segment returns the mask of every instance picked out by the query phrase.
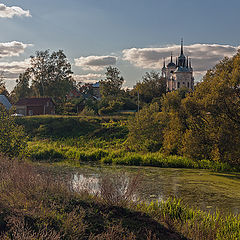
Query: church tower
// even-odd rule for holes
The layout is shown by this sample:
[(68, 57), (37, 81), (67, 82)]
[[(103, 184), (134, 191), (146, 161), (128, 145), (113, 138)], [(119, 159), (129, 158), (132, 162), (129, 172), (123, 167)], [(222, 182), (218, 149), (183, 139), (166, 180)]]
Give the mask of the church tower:
[(162, 76), (166, 78), (167, 87), (167, 91), (173, 91), (178, 89), (182, 87), (186, 87), (192, 90), (194, 90), (194, 83), (193, 70), (191, 65), (191, 61), (188, 57), (186, 58), (184, 54), (183, 44), (183, 40), (181, 40), (181, 47), (180, 56), (176, 58), (176, 63), (177, 64), (173, 63), (173, 57), (171, 52), (171, 56), (170, 61), (167, 66), (166, 68), (165, 58), (164, 61), (164, 65), (162, 69)]

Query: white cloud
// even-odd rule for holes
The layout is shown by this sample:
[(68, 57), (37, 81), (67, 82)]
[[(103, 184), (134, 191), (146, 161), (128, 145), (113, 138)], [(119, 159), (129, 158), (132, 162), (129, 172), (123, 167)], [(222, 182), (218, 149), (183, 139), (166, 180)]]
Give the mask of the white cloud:
[[(185, 56), (189, 56), (192, 60), (192, 63), (195, 73), (202, 74), (207, 70), (217, 64), (221, 60), (225, 57), (230, 57), (234, 55), (240, 47), (230, 46), (231, 45), (208, 44), (194, 44), (192, 45), (184, 46), (184, 52)], [(163, 58), (166, 58), (166, 62), (170, 60), (170, 53), (173, 52), (173, 56), (179, 56), (180, 52), (180, 45), (172, 45), (168, 46), (159, 48), (135, 48), (127, 49), (123, 50), (123, 60), (126, 60), (130, 62), (134, 65), (141, 68), (148, 69), (154, 69), (161, 70), (163, 63)]]
[(23, 10), (22, 8), (15, 6), (9, 7), (3, 4), (0, 4), (0, 18), (14, 18), (12, 17), (16, 16), (31, 17), (30, 11), (28, 10)]
[(73, 76), (75, 80), (75, 81), (79, 82), (90, 83), (94, 83), (98, 81), (105, 76), (103, 74), (89, 73), (90, 74), (80, 75), (73, 75)]
[(4, 79), (9, 81), (10, 80), (16, 80), (18, 78), (19, 74), (24, 72), (30, 65), (30, 59), (25, 59), (24, 61), (20, 61), (6, 62), (0, 62), (0, 71), (3, 75)]
[(31, 44), (25, 44), (21, 42), (13, 41), (12, 42), (0, 43), (0, 58), (5, 57), (19, 56), (20, 54), (24, 52), (24, 51), (27, 47), (34, 46)]
[(83, 68), (81, 69), (88, 70), (99, 71), (103, 70), (106, 66), (113, 65), (115, 65), (117, 60), (117, 57), (115, 56), (90, 56), (86, 57), (82, 57), (75, 59), (75, 65), (81, 67)]

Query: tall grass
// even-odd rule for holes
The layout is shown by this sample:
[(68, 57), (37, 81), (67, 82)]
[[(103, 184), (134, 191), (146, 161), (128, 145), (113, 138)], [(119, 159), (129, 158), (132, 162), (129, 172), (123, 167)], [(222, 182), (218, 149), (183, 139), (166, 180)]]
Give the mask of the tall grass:
[(174, 228), (175, 231), (179, 231), (187, 238), (200, 240), (217, 239), (215, 240), (230, 239), (235, 240), (240, 239), (240, 215), (235, 215), (221, 216), (220, 212), (216, 212), (215, 214), (212, 214), (195, 209), (190, 208), (182, 203), (181, 200), (173, 199), (168, 199), (167, 201), (153, 202), (149, 204), (143, 203), (138, 204), (135, 208), (136, 209), (147, 213), (155, 219), (164, 221), (168, 224), (175, 227)]
[(136, 166), (149, 166), (165, 168), (175, 168), (208, 169), (221, 172), (240, 171), (240, 169), (233, 167), (226, 163), (222, 163), (205, 160), (194, 160), (180, 156), (167, 156), (159, 152), (153, 153), (142, 153), (128, 152), (120, 145), (124, 143), (118, 140), (111, 142), (111, 145), (104, 140), (97, 140), (94, 145), (94, 140), (90, 140), (88, 144), (83, 138), (79, 141), (75, 139), (69, 140), (31, 142), (29, 145), (29, 156), (34, 161), (39, 161), (56, 162), (63, 161), (69, 164), (78, 165), (84, 162), (90, 162), (108, 164)]

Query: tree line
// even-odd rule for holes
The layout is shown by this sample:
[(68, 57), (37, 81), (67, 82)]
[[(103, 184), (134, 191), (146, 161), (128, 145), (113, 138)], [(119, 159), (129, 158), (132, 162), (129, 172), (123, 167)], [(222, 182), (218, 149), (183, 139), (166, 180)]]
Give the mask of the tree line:
[[(155, 72), (147, 73), (143, 76), (142, 81), (137, 83), (132, 89), (124, 89), (122, 88), (124, 81), (125, 81), (118, 68), (110, 66), (106, 68), (105, 78), (100, 81), (100, 92), (101, 98), (99, 99), (94, 98), (93, 89), (92, 84), (86, 83), (76, 82), (73, 76), (71, 65), (63, 51), (61, 50), (52, 53), (48, 50), (44, 51), (37, 51), (35, 55), (30, 57), (30, 66), (22, 73), (21, 73), (16, 81), (17, 83), (13, 91), (9, 94), (5, 86), (3, 73), (0, 77), (0, 94), (3, 94), (7, 96), (11, 99), (12, 103), (16, 103), (20, 99), (31, 97), (51, 97), (57, 105), (57, 114), (77, 114), (80, 112), (92, 115), (100, 115), (111, 114), (123, 110), (138, 110), (138, 103), (142, 106), (149, 103), (154, 99), (158, 99), (165, 93), (166, 89), (165, 79), (161, 77), (160, 73)], [(76, 90), (81, 94), (77, 97), (66, 98), (67, 96), (72, 90)], [(139, 96), (140, 102), (137, 101)]]

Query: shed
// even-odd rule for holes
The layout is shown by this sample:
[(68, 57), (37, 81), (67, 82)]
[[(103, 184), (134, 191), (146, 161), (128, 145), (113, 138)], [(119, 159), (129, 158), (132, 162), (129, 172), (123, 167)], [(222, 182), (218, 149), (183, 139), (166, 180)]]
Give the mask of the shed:
[(15, 104), (16, 108), (16, 112), (17, 114), (21, 114), (25, 116), (42, 115), (52, 114), (51, 115), (55, 114), (55, 105), (52, 99), (53, 98), (24, 98), (26, 99), (21, 99)]

